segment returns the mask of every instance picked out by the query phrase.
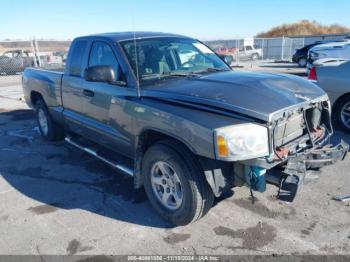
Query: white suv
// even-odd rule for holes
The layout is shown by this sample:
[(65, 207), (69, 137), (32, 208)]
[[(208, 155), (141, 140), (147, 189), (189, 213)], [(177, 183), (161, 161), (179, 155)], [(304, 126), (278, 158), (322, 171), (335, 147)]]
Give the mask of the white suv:
[(260, 59), (262, 56), (262, 49), (260, 48), (255, 48), (254, 46), (250, 45), (244, 45), (246, 46), (241, 46), (239, 49), (239, 59), (242, 60), (255, 60), (253, 61)]

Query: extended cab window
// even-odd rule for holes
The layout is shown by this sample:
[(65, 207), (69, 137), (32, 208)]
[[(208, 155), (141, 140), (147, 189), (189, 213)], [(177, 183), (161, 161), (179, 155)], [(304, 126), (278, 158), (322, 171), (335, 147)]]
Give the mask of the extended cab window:
[(73, 76), (81, 76), (81, 72), (83, 57), (87, 46), (87, 42), (84, 40), (78, 40), (75, 44), (72, 51), (72, 56), (70, 60), (71, 61), (69, 73)]
[(117, 80), (120, 80), (119, 74), (120, 70), (119, 69), (119, 65), (115, 56), (110, 46), (107, 44), (103, 42), (94, 42), (91, 51), (89, 59), (89, 66), (99, 66), (97, 65), (106, 66), (111, 66), (114, 71), (115, 75), (117, 78)]

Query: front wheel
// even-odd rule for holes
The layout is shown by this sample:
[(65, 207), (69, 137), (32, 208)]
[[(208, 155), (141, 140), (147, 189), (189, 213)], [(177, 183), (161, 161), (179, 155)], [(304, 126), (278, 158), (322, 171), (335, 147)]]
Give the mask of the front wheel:
[(346, 96), (342, 98), (337, 102), (334, 112), (334, 117), (337, 125), (345, 131), (348, 132), (350, 132), (350, 96)]
[(307, 62), (306, 58), (302, 57), (298, 59), (298, 66), (302, 68), (306, 67), (307, 63)]
[(213, 204), (214, 196), (209, 186), (206, 181), (203, 173), (190, 152), (185, 148), (171, 141), (164, 141), (151, 146), (146, 152), (143, 159), (142, 168), (145, 190), (148, 197), (152, 205), (155, 209), (163, 218), (176, 225), (185, 225), (197, 220), (205, 214)]
[(260, 54), (254, 53), (251, 58), (254, 62), (255, 61), (259, 59), (259, 55)]

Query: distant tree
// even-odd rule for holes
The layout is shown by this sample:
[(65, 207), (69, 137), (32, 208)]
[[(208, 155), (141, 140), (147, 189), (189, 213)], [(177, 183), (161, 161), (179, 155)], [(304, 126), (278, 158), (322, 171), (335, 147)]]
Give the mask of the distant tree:
[(337, 24), (327, 25), (323, 25), (315, 21), (306, 20), (302, 20), (297, 22), (289, 24), (285, 24), (278, 26), (274, 27), (266, 32), (259, 33), (256, 37), (274, 37), (289, 36), (308, 35), (331, 34), (341, 34), (350, 32), (350, 28), (348, 27)]

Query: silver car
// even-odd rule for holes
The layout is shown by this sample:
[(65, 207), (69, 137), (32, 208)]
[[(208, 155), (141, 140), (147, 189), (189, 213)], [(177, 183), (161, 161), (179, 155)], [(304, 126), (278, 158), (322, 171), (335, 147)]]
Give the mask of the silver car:
[(325, 59), (321, 62), (316, 64), (310, 69), (309, 75), (309, 79), (317, 84), (326, 91), (329, 97), (332, 104), (333, 113), (332, 115), (336, 123), (344, 130), (350, 132), (350, 61), (346, 60), (336, 59)]

